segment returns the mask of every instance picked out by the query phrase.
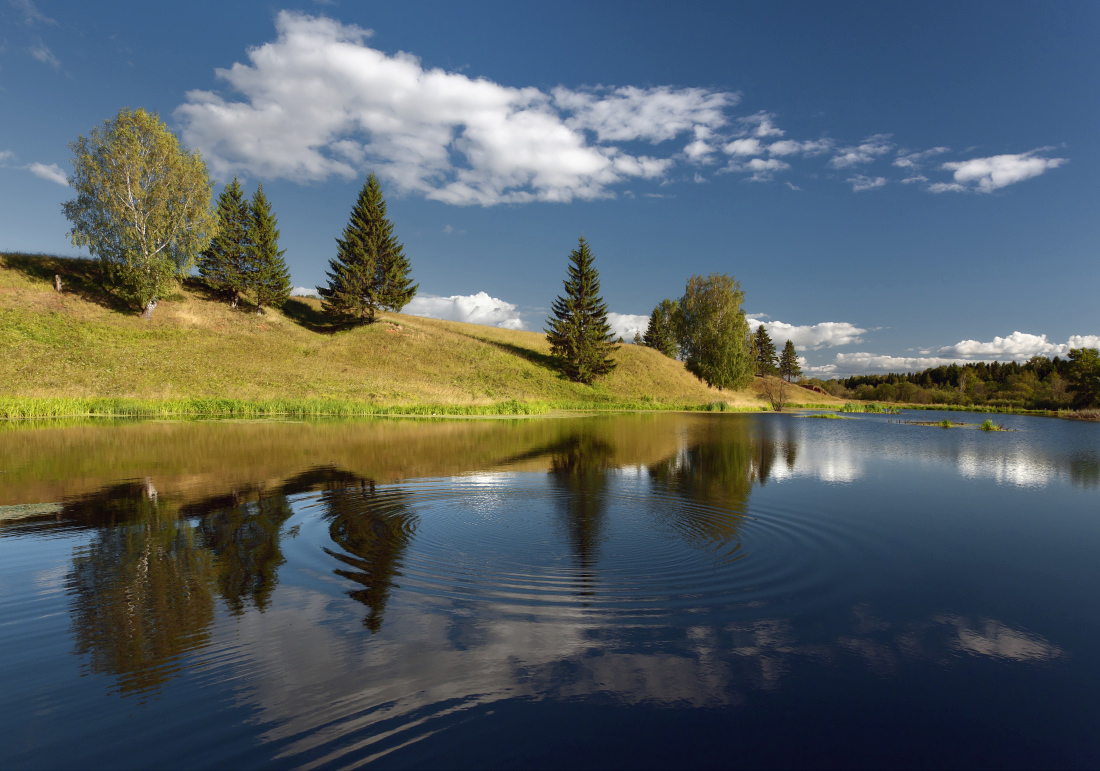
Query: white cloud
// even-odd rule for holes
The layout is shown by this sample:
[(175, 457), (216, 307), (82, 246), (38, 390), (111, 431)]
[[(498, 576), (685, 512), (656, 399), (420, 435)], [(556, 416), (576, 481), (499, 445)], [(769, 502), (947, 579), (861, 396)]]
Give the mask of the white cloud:
[(832, 141), (824, 138), (819, 140), (800, 141), (794, 140), (780, 140), (769, 145), (767, 149), (770, 154), (778, 156), (785, 156), (798, 154), (807, 155), (818, 155), (831, 149)]
[(917, 175), (907, 177), (901, 180), (901, 184), (910, 184), (927, 182), (928, 178), (922, 175)]
[(782, 136), (786, 133), (775, 126), (773, 122), (775, 118), (775, 114), (765, 111), (761, 111), (753, 115), (738, 119), (754, 137), (763, 138), (774, 136)]
[(1006, 337), (995, 336), (992, 341), (963, 340), (953, 345), (940, 348), (938, 352), (947, 355), (970, 357), (980, 360), (1026, 360), (1038, 355), (1050, 357), (1057, 356), (1066, 356), (1071, 348), (1100, 347), (1100, 335), (1073, 335), (1063, 344), (1049, 342), (1045, 334), (1037, 335), (1015, 331)]
[(843, 377), (860, 374), (879, 374), (895, 372), (899, 373), (920, 371), (925, 369), (955, 363), (964, 363), (966, 359), (939, 357), (900, 357), (863, 352), (837, 353), (833, 363), (804, 368), (807, 374), (824, 378), (835, 377)]
[(762, 323), (778, 349), (789, 339), (798, 350), (816, 350), (822, 348), (853, 344), (863, 342), (861, 335), (869, 331), (847, 322), (822, 322), (812, 325), (794, 325), (777, 320), (771, 321), (763, 314), (747, 314), (746, 318), (753, 330)]
[[(235, 100), (211, 91), (193, 90), (176, 110), (185, 143), (201, 149), (217, 175), (243, 171), (262, 177), (311, 182), (337, 177), (352, 179), (372, 168), (403, 191), (458, 205), (607, 198), (612, 185), (635, 178), (662, 178), (674, 162), (673, 156), (634, 155), (606, 142), (645, 141), (656, 144), (690, 131), (699, 143), (726, 122), (724, 110), (738, 101), (738, 94), (697, 88), (596, 88), (587, 90), (516, 88), (437, 69), (426, 69), (416, 57), (406, 53), (388, 55), (365, 44), (370, 31), (325, 18), (283, 11), (276, 16), (277, 39), (248, 51), (249, 63), (216, 70), (217, 77), (244, 99)], [(698, 159), (706, 155), (704, 146), (696, 145), (687, 153)]]
[(463, 296), (457, 295), (446, 297), (423, 294), (418, 294), (402, 311), (407, 314), (431, 318), (456, 321), (512, 329), (524, 329), (524, 324), (516, 305), (490, 296), (486, 292), (482, 291), (472, 295)]
[(852, 184), (853, 192), (858, 192), (878, 188), (887, 184), (887, 180), (882, 177), (869, 177), (865, 175), (857, 175), (846, 180)]
[(776, 172), (783, 171), (790, 168), (790, 164), (773, 158), (769, 159), (753, 158), (746, 166), (747, 170), (754, 172), (750, 178), (753, 181), (770, 181)]
[(36, 45), (30, 48), (29, 52), (33, 58), (55, 69), (60, 69), (61, 63), (44, 42), (39, 41)]
[(953, 172), (954, 184), (940, 183), (929, 187), (932, 192), (958, 191), (976, 191), (988, 193), (1000, 188), (1041, 175), (1051, 169), (1057, 168), (1067, 161), (1063, 158), (1048, 158), (1038, 155), (1049, 148), (1039, 148), (1026, 153), (1001, 155), (942, 164), (941, 168)]
[(14, 152), (10, 150), (4, 150), (0, 152), (0, 165), (5, 165), (9, 161), (14, 160), (16, 156)]
[(620, 336), (626, 341), (632, 341), (636, 333), (644, 335), (650, 319), (649, 315), (625, 314), (610, 312), (607, 315), (615, 340)]
[(734, 140), (725, 145), (724, 150), (727, 154), (747, 156), (758, 155), (763, 152), (763, 146), (759, 139), (755, 138), (744, 138)]
[(793, 191), (801, 191), (802, 188), (788, 181), (784, 183), (787, 187)]
[(740, 94), (695, 88), (676, 89), (666, 86), (645, 89), (630, 87), (572, 90), (560, 87), (551, 90), (555, 106), (572, 114), (565, 122), (568, 127), (594, 131), (601, 142), (645, 140), (655, 144), (667, 140), (700, 126), (706, 129), (714, 129), (726, 124), (725, 108), (737, 104)]
[(839, 148), (838, 154), (830, 160), (829, 166), (835, 169), (847, 168), (856, 165), (869, 163), (893, 149), (893, 145), (890, 141), (891, 134), (878, 134), (869, 137), (857, 146)]
[(65, 171), (56, 164), (44, 164), (36, 162), (29, 164), (26, 168), (33, 174), (41, 178), (67, 187), (69, 183)]
[(291, 297), (319, 297), (317, 289), (313, 287), (304, 287), (300, 286), (292, 289), (290, 293)]
[(895, 167), (914, 170), (920, 166), (926, 160), (934, 156), (949, 152), (950, 148), (941, 146), (922, 151), (909, 152), (899, 151), (898, 156), (893, 163)]

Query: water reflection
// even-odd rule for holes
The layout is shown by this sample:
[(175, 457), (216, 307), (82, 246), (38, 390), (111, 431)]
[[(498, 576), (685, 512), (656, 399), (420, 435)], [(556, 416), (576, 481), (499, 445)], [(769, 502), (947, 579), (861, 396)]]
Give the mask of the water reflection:
[(70, 597), (71, 621), (76, 653), (87, 656), (91, 671), (116, 675), (119, 689), (123, 694), (150, 691), (172, 675), (174, 662), (183, 654), (207, 644), (214, 613), (213, 589), (215, 574), (213, 557), (192, 525), (179, 519), (173, 507), (160, 504), (154, 487), (146, 482), (108, 488), (97, 496), (89, 496), (77, 505), (93, 519), (112, 521), (112, 526), (99, 526), (91, 543), (74, 551), (72, 570), (66, 579)]
[(418, 517), (408, 509), (405, 493), (398, 488), (379, 493), (373, 481), (361, 480), (359, 486), (327, 489), (320, 495), (325, 517), (330, 521), (329, 533), (332, 540), (343, 552), (324, 546), (324, 552), (346, 565), (348, 569), (335, 569), (335, 574), (354, 583), (358, 588), (346, 590), (349, 596), (366, 606), (368, 611), (362, 622), (373, 634), (381, 629), (386, 603), (400, 573), (401, 560), (416, 532)]
[(583, 597), (591, 597), (594, 593), (595, 574), (599, 544), (606, 514), (608, 474), (615, 454), (615, 447), (600, 436), (586, 433), (576, 433), (547, 448), (550, 459), (549, 478), (557, 491), (555, 499), (578, 566), (579, 585), (578, 594)]

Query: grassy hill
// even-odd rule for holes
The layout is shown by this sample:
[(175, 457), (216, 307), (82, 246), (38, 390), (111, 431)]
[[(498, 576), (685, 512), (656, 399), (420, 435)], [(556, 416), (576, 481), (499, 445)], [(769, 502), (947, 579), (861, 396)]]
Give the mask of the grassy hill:
[[(384, 312), (377, 324), (343, 327), (322, 315), (318, 300), (295, 297), (281, 311), (234, 310), (192, 280), (160, 303), (149, 322), (99, 287), (95, 261), (0, 252), (0, 397), (44, 397), (55, 400), (100, 398), (158, 400), (192, 398), (246, 400), (328, 400), (396, 406), (450, 405), (488, 408), (506, 400), (562, 408), (629, 406), (686, 407), (723, 403), (740, 409), (765, 406), (758, 383), (744, 392), (721, 391), (708, 387), (684, 370), (683, 364), (642, 346), (622, 345), (616, 354), (617, 368), (591, 387), (569, 382), (555, 370), (544, 335)], [(794, 387), (795, 403), (831, 403), (830, 398)], [(60, 295), (53, 290), (53, 274), (61, 274), (65, 289)]]

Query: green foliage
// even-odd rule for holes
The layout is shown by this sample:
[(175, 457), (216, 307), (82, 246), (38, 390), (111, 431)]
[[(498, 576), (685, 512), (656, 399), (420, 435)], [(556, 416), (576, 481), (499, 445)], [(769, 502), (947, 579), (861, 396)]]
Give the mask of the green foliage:
[(779, 375), (791, 383), (793, 378), (801, 376), (802, 372), (799, 364), (796, 350), (792, 342), (788, 339), (779, 360)]
[(1071, 349), (1069, 355), (1069, 381), (1074, 393), (1073, 407), (1080, 409), (1100, 406), (1100, 350), (1093, 348), (1083, 348), (1079, 349)]
[(757, 375), (764, 376), (777, 374), (778, 368), (778, 359), (775, 347), (765, 327), (761, 323), (753, 336), (752, 350), (755, 354), (755, 371)]
[(676, 318), (678, 311), (678, 301), (665, 299), (655, 307), (651, 314), (648, 326), (643, 338), (644, 344), (661, 352), (671, 358), (676, 358), (679, 352), (679, 348), (676, 337)]
[(987, 419), (978, 427), (984, 431), (1005, 431), (1006, 429), (1003, 425), (995, 424), (991, 419)]
[(687, 370), (713, 387), (735, 389), (745, 387), (751, 380), (753, 370), (748, 351), (748, 325), (741, 307), (744, 295), (736, 279), (724, 274), (714, 273), (707, 277), (691, 276), (679, 304), (679, 311), (676, 315), (676, 335)]
[(201, 155), (181, 147), (177, 138), (155, 114), (123, 108), (116, 117), (95, 128), (87, 139), (82, 135), (71, 144), (74, 170), (69, 182), (77, 197), (63, 204), (62, 211), (72, 224), (70, 236), (74, 245), (87, 247), (90, 253), (102, 261), (108, 281), (125, 297), (151, 314), (157, 300), (170, 292), (177, 280), (189, 272), (216, 232), (217, 223), (210, 209), (211, 184)]
[(260, 184), (257, 189), (249, 206), (249, 283), (254, 293), (257, 307), (261, 309), (265, 306), (281, 308), (290, 295), (290, 274), (283, 256), (285, 251), (278, 248), (279, 231), (276, 227), (277, 221)]
[(226, 186), (219, 197), (216, 210), (217, 234), (198, 260), (199, 275), (213, 290), (227, 294), (232, 306), (236, 308), (241, 292), (247, 287), (249, 268), (249, 208), (238, 180), (235, 176), (233, 181)]
[(393, 231), (393, 223), (386, 218), (386, 204), (377, 178), (372, 172), (363, 187), (353, 208), (342, 238), (337, 238), (338, 250), (337, 258), (330, 260), (329, 283), (327, 287), (318, 287), (324, 310), (329, 313), (354, 317), (369, 323), (374, 321), (376, 312), (380, 308), (400, 311), (415, 295), (418, 285), (412, 284), (410, 275), (411, 267)]
[(887, 414), (896, 414), (900, 412), (898, 408), (886, 406), (874, 402), (867, 404), (846, 402), (839, 411), (847, 413), (864, 413)]
[(616, 349), (607, 316), (607, 306), (599, 295), (599, 275), (593, 264), (593, 256), (586, 240), (582, 237), (577, 248), (570, 253), (569, 279), (564, 282), (566, 294), (557, 298), (552, 304), (553, 316), (548, 319), (546, 333), (552, 356), (556, 357), (565, 375), (575, 382), (590, 384), (595, 378), (608, 373), (616, 366), (610, 355)]
[(954, 424), (948, 419), (943, 419), (936, 424), (939, 426), (945, 428), (951, 428)]

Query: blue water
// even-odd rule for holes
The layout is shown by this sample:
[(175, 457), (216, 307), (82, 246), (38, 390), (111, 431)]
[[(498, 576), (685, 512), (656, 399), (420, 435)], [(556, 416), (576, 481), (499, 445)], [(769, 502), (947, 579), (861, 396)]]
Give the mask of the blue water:
[(1005, 433), (902, 423), (980, 417), (926, 412), (826, 421), (791, 415), (652, 415), (551, 420), (404, 424), (363, 422), (333, 428), (291, 423), (265, 430), (262, 443), (280, 463), (228, 450), (259, 442), (251, 424), (157, 424), (42, 428), (0, 434), (0, 768), (671, 767), (1099, 767), (1100, 763), (1100, 425), (1002, 415)]

